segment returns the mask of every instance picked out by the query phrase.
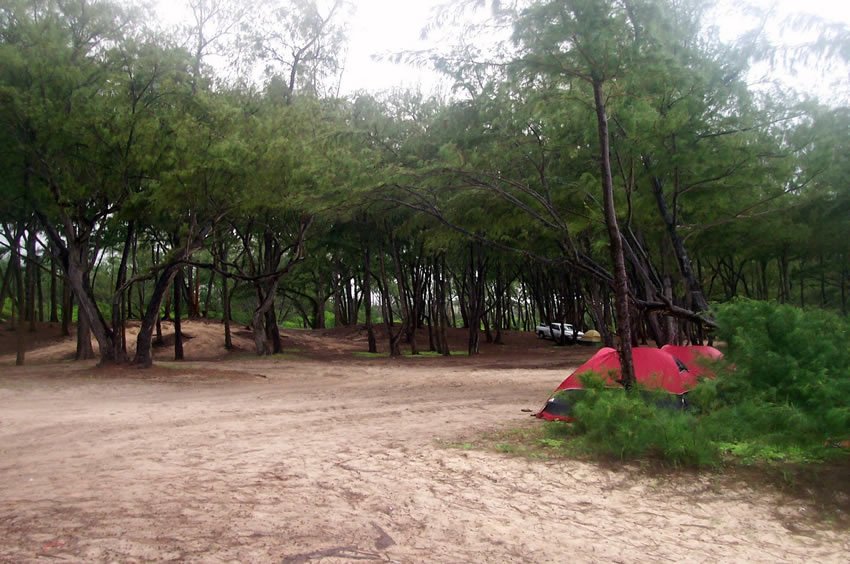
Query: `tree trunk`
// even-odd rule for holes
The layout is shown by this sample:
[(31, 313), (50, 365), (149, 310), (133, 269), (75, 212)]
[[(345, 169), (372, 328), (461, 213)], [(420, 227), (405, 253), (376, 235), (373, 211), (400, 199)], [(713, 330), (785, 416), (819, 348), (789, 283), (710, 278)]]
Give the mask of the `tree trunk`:
[(162, 270), (156, 282), (145, 312), (137, 339), (136, 352), (132, 363), (144, 368), (152, 366), (153, 361), (152, 352), (152, 344), (153, 330), (157, 328), (157, 343), (161, 342), (160, 311), (164, 297), (180, 267), (180, 263), (173, 262)]
[(136, 353), (132, 363), (145, 368), (152, 366), (152, 336), (155, 326), (160, 339), (161, 331), (159, 326), (160, 316), (160, 310), (163, 298), (167, 295), (167, 291), (183, 262), (202, 246), (211, 227), (207, 226), (199, 230), (192, 238), (189, 243), (180, 246), (181, 252), (177, 255), (172, 257), (168, 263), (164, 265), (158, 278), (143, 318), (137, 340)]
[(174, 360), (183, 360), (184, 356), (182, 327), (182, 305), (183, 283), (183, 268), (178, 268), (172, 284), (173, 290), (173, 316), (174, 338)]
[(412, 356), (420, 354), (416, 342), (415, 327), (416, 322), (412, 314), (409, 302), (409, 290), (403, 273), (397, 241), (392, 235), (390, 241), (396, 276), (399, 293), (399, 299), (403, 318), (402, 329), (410, 346)]
[(228, 288), (229, 284), (228, 278), (223, 278), (222, 283), (222, 296), (223, 318), (225, 329), (225, 347), (228, 351), (233, 349), (231, 327), (231, 293)]
[(126, 281), (127, 275), (127, 267), (132, 241), (135, 235), (135, 222), (129, 221), (127, 228), (127, 232), (116, 278), (112, 303), (112, 330), (115, 337), (112, 342), (113, 346), (113, 358), (119, 362), (127, 362), (125, 330), (125, 321), (122, 312), (124, 292), (123, 287)]
[(84, 309), (78, 308), (78, 314), (76, 338), (76, 347), (75, 360), (87, 360), (95, 357), (91, 342), (91, 324)]
[(347, 302), (345, 296), (345, 285), (343, 282), (343, 275), (341, 271), (341, 266), (337, 258), (336, 269), (331, 277), (332, 283), (332, 297), (334, 317), (334, 326), (337, 327), (347, 326), (348, 322)]
[(265, 314), (265, 326), (267, 338), (271, 343), (272, 354), (278, 354), (282, 353), (282, 343), (279, 328), (277, 321), (275, 302), (273, 302), (270, 308)]
[[(678, 321), (672, 316), (665, 316), (666, 323), (665, 328), (667, 342), (674, 345), (679, 345), (680, 344), (678, 337)], [(672, 302), (673, 298), (673, 293), (672, 282), (669, 276), (665, 276), (664, 281), (664, 289), (663, 289), (665, 297)]]
[(184, 278), (184, 287), (186, 288), (187, 300), (187, 314), (190, 319), (196, 319), (201, 317), (200, 285), (201, 281), (200, 270), (195, 267), (189, 267), (188, 272), (191, 273), (191, 284)]
[(629, 390), (635, 382), (632, 354), (628, 276), (626, 271), (622, 239), (617, 220), (615, 207), (612, 176), (610, 162), (610, 153), (608, 123), (601, 80), (594, 79), (592, 84), (593, 88), (600, 146), (600, 164), (602, 179), (603, 203), (605, 220), (609, 238), (611, 258), (614, 270), (615, 302), (622, 376), (622, 384)]
[(56, 229), (43, 214), (39, 213), (39, 219), (58, 254), (70, 285), (76, 297), (79, 311), (78, 319), (84, 319), (98, 343), (101, 364), (114, 362), (112, 341), (114, 337), (96, 303), (88, 276), (88, 245), (86, 236), (78, 236), (70, 219), (65, 218), (64, 225), (66, 238), (62, 238)]
[[(709, 306), (699, 281), (693, 270), (693, 265), (685, 247), (684, 242), (678, 233), (677, 225), (671, 212), (668, 207), (664, 193), (663, 183), (660, 178), (653, 176), (652, 180), (653, 192), (660, 215), (664, 224), (676, 258), (680, 273), (685, 281), (687, 291), (691, 296), (695, 312), (708, 311)], [(644, 161), (645, 168), (650, 169), (652, 164), (647, 157)]]
[(438, 280), (436, 287), (438, 292), (437, 301), (438, 316), (439, 320), (438, 327), (438, 340), (440, 344), (440, 351), (443, 356), (450, 356), (450, 351), (447, 336), (448, 317), (446, 307), (447, 309), (447, 281), (445, 259), (445, 254), (441, 254), (439, 262), (434, 264), (439, 264), (439, 274), (435, 272), (435, 276)]
[(10, 244), (11, 254), (8, 268), (13, 269), (16, 289), (16, 294), (15, 298), (17, 314), (15, 319), (16, 323), (16, 365), (21, 366), (25, 364), (26, 338), (24, 334), (25, 330), (25, 320), (24, 309), (25, 295), (24, 278), (22, 272), (20, 245), (20, 240), (23, 235), (23, 226), (20, 225), (14, 235), (10, 237), (10, 233), (7, 230), (6, 237)]
[(37, 260), (35, 227), (30, 224), (26, 238), (26, 250), (27, 254), (25, 266), (25, 277), (26, 297), (25, 306), (21, 311), (25, 311), (26, 319), (29, 323), (29, 331), (34, 333), (37, 329), (36, 324), (36, 282), (38, 266)]
[[(56, 263), (55, 258), (51, 257), (50, 263), (51, 267), (50, 280), (50, 307), (49, 320), (51, 323), (55, 323), (59, 322), (58, 308), (58, 276), (56, 270)], [(2, 297), (0, 297), (0, 303), (2, 303)]]
[[(138, 305), (138, 318), (140, 319), (143, 317), (145, 309), (144, 310), (145, 299), (144, 292), (145, 282), (140, 282), (135, 285), (137, 289)], [(137, 275), (139, 270), (137, 253), (138, 247), (138, 235), (133, 239), (132, 260), (132, 266), (133, 268), (132, 273), (134, 277)], [(132, 312), (132, 308), (128, 309)], [(128, 293), (131, 291), (128, 288)]]
[(181, 270), (181, 273), (177, 276), (183, 280), (180, 285), (184, 292), (184, 296), (186, 299), (186, 304), (187, 316), (190, 320), (200, 316), (199, 308), (196, 308), (195, 295), (195, 267), (189, 266)]
[(61, 325), (61, 335), (65, 337), (70, 336), (70, 325), (72, 321), (73, 311), (73, 294), (66, 277), (63, 276), (63, 299)]
[(470, 242), (466, 281), (467, 289), (468, 351), (469, 356), (477, 355), (479, 351), (481, 318), (483, 314), (483, 286), (482, 282), (483, 274), (483, 263), (480, 255), (481, 250), (475, 242)]
[(372, 317), (372, 304), (371, 281), (372, 276), (371, 267), (371, 256), (370, 247), (367, 242), (364, 246), (364, 271), (363, 286), (365, 314), (365, 322), (367, 334), (368, 348), (368, 353), (377, 353), (376, 337), (375, 336)]
[[(11, 261), (10, 259), (4, 274), (2, 286), (0, 286), (0, 319), (2, 319), (6, 297), (11, 294), (10, 290), (12, 285), (12, 279), (14, 272)], [(16, 299), (12, 296), (12, 303)]]
[(325, 292), (324, 282), (319, 273), (315, 273), (316, 285), (316, 299), (314, 304), (313, 329), (326, 329), (325, 310), (327, 299)]
[[(394, 333), (394, 319), (386, 270), (383, 251), (379, 256), (379, 260), (381, 280), (381, 291), (383, 303), (382, 311), (387, 329), (389, 345), (389, 352), (391, 357), (397, 357), (401, 356), (400, 346), (399, 346), (402, 329), (398, 333)], [(404, 324), (404, 320), (402, 320), (402, 325)]]
[(267, 337), (266, 330), (264, 322), (266, 313), (273, 305), (279, 282), (279, 278), (275, 278), (265, 289), (258, 288), (259, 305), (253, 312), (251, 324), (257, 355), (261, 356), (273, 354), (273, 345)]
[[(222, 301), (223, 319), (225, 334), (225, 350), (233, 350), (231, 326), (231, 291), (229, 287), (229, 281), (227, 276), (222, 276)], [(227, 268), (225, 264), (226, 260), (226, 254), (222, 253), (221, 267), (223, 272), (227, 274)]]
[(19, 251), (15, 251), (14, 263), (16, 283), (18, 311), (16, 327), (16, 366), (23, 366), (25, 363), (26, 341), (25, 332), (25, 317), (24, 313), (25, 293), (23, 276), (21, 272), (22, 268)]
[(494, 344), (500, 345), (503, 344), (502, 331), (504, 312), (504, 297), (506, 293), (503, 278), (502, 268), (500, 267), (496, 271), (495, 302), (495, 311), (494, 315), (495, 321), (495, 335), (493, 340)]
[(211, 302), (212, 292), (214, 284), (216, 274), (214, 270), (211, 270), (209, 279), (207, 284), (203, 310), (201, 313), (202, 317), (207, 318), (209, 317), (209, 311)]
[(36, 266), (35, 272), (37, 299), (37, 320), (43, 323), (45, 319), (44, 314), (44, 302), (42, 276), (42, 263), (47, 261), (39, 261)]

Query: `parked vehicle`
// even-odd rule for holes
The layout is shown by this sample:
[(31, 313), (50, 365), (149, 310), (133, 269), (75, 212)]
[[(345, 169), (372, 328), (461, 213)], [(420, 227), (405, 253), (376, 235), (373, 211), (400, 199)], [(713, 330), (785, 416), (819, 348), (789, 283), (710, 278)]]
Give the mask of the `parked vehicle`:
[(559, 341), (563, 332), (568, 342), (573, 342), (576, 340), (581, 340), (584, 336), (583, 332), (575, 330), (571, 324), (559, 323), (551, 323), (549, 324), (541, 324), (537, 326), (535, 330), (537, 334), (538, 338)]

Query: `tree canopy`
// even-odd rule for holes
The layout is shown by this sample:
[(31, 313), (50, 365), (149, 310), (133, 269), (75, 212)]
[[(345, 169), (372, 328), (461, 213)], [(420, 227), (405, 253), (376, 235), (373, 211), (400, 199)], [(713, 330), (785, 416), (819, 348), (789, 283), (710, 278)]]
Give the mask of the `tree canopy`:
[[(191, 0), (192, 23), (171, 31), (155, 30), (142, 11), (108, 0), (12, 0), (0, 6), (0, 147), (2, 210), (0, 315), (19, 324), (45, 317), (35, 289), (44, 274), (67, 291), (49, 296), (51, 316), (78, 322), (78, 358), (91, 357), (93, 335), (102, 361), (149, 364), (164, 320), (176, 325), (175, 356), (182, 356), (178, 323), (183, 316), (224, 318), (223, 346), (230, 346), (230, 320), (250, 325), (259, 355), (282, 351), (279, 326), (367, 325), (373, 349), (372, 322), (386, 323), (392, 352), (405, 341), (417, 352), (416, 330), (429, 327), (429, 348), (448, 354), (446, 327), (469, 329), (469, 354), (477, 353), (479, 333), (498, 342), (505, 329), (531, 330), (537, 322), (562, 322), (599, 330), (608, 344), (663, 343), (711, 339), (714, 325), (712, 305), (742, 296), (847, 312), (850, 111), (787, 93), (755, 91), (748, 83), (748, 69), (759, 58), (777, 57), (779, 50), (720, 42), (706, 21), (710, 3), (703, 0), (582, 0), (493, 3), (493, 17), (513, 34), (499, 58), (457, 43), (451, 55), (430, 58), (456, 84), (454, 94), (440, 97), (409, 91), (338, 95), (345, 42), (345, 2), (264, 1), (253, 14), (226, 0)], [(822, 39), (789, 57), (847, 60), (848, 29), (809, 21), (822, 32)], [(127, 323), (140, 324), (135, 346), (124, 336)], [(232, 64), (212, 65), (213, 55)]]

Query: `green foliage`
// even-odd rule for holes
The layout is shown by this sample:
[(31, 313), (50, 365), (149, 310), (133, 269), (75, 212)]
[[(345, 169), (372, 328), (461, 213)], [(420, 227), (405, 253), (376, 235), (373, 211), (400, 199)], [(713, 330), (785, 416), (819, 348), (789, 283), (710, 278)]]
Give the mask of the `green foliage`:
[[(484, 52), (436, 61), (464, 95), (444, 97), (406, 91), (339, 98), (331, 94), (340, 62), (345, 2), (278, 0), (248, 9), (237, 2), (216, 3), (216, 14), (185, 29), (186, 36), (152, 31), (143, 8), (112, 0), (8, 0), (0, 5), (0, 194), (2, 223), (20, 224), (47, 243), (47, 226), (80, 251), (96, 305), (109, 314), (124, 242), (131, 238), (129, 315), (142, 317), (156, 280), (142, 277), (186, 250), (201, 271), (227, 267), (235, 322), (249, 323), (266, 277), (291, 264), (274, 307), (283, 326), (334, 325), (332, 312), (342, 286), (363, 290), (365, 248), (370, 248), (372, 279), (386, 260), (386, 292), (395, 304), (402, 295), (386, 240), (395, 238), (407, 277), (418, 263), (444, 257), (452, 295), (462, 295), (470, 237), (483, 237), (497, 244), (486, 251), (488, 296), (495, 295), (494, 272), (526, 299), (559, 293), (553, 309), (564, 309), (570, 289), (555, 290), (567, 271), (586, 305), (605, 302), (605, 290), (591, 302), (586, 294), (611, 269), (599, 193), (598, 133), (590, 83), (603, 81), (611, 131), (616, 206), (640, 258), (632, 271), (672, 275), (677, 301), (686, 296), (655, 191), (668, 206), (709, 299), (726, 300), (740, 293), (847, 310), (850, 111), (776, 94), (758, 95), (746, 83), (751, 50), (721, 43), (705, 24), (711, 3), (700, 0), (532, 0), (501, 12), (515, 32), (500, 64), (479, 64)], [(759, 362), (735, 360), (753, 374), (703, 387), (704, 415), (733, 404), (743, 419), (780, 432), (783, 419), (793, 420), (813, 438), (847, 426), (847, 408), (835, 400), (835, 368), (846, 363), (846, 348), (774, 329), (795, 321), (777, 315), (768, 326), (768, 355)], [(224, 310), (222, 278), (204, 276), (203, 300), (213, 314)], [(237, 76), (217, 77), (203, 59), (213, 53), (234, 63)], [(830, 405), (821, 420), (813, 421), (806, 413)], [(787, 379), (765, 385), (788, 367)]]
[(714, 466), (720, 462), (720, 451), (693, 415), (684, 412), (658, 406), (670, 398), (667, 394), (642, 390), (626, 393), (622, 390), (606, 388), (603, 380), (597, 377), (584, 379), (586, 392), (575, 404), (576, 422), (570, 427), (561, 427), (570, 433), (575, 434), (577, 443), (572, 448), (620, 459), (629, 459), (643, 457), (659, 457), (676, 465), (695, 466)]
[(14, 307), (14, 303), (12, 299), (7, 297), (4, 301), (1, 308), (0, 306), (0, 319), (7, 319), (11, 317)]
[(850, 329), (847, 319), (821, 310), (801, 310), (792, 306), (745, 300), (739, 300), (718, 308), (720, 335), (728, 344), (727, 358), (730, 365), (716, 381), (703, 384), (693, 392), (693, 401), (707, 416), (707, 424), (716, 426), (718, 436), (731, 440), (752, 439), (764, 444), (810, 447), (816, 451), (833, 440), (846, 439), (850, 432), (850, 349), (847, 345)]
[(676, 465), (714, 466), (720, 463), (725, 453), (743, 461), (769, 461), (806, 462), (846, 455), (846, 451), (832, 446), (850, 436), (850, 350), (847, 346), (850, 327), (847, 320), (823, 311), (805, 311), (787, 305), (741, 300), (718, 307), (719, 334), (727, 343), (726, 363), (715, 379), (702, 381), (689, 395), (690, 410), (682, 411), (662, 407), (666, 394), (646, 391), (631, 393), (605, 388), (601, 379), (592, 377), (583, 380), (587, 392), (573, 404), (576, 422), (569, 426), (561, 424), (552, 427), (553, 436), (574, 435), (571, 450), (624, 459), (655, 456)]

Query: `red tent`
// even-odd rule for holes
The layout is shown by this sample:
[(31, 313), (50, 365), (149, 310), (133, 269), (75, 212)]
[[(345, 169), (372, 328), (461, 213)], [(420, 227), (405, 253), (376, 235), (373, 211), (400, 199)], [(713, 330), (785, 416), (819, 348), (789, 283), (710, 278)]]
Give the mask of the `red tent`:
[(660, 349), (667, 352), (687, 366), (690, 373), (698, 378), (704, 376), (711, 378), (715, 378), (715, 373), (709, 365), (723, 358), (723, 353), (717, 349), (711, 346), (692, 345), (686, 346), (665, 345)]
[[(689, 372), (684, 365), (680, 366), (672, 355), (665, 351), (652, 347), (639, 347), (632, 350), (636, 381), (649, 389), (663, 389), (678, 396), (684, 394), (696, 384), (697, 377)], [(581, 390), (583, 388), (579, 375), (594, 372), (603, 376), (611, 387), (620, 386), (617, 382), (621, 377), (619, 355), (615, 349), (606, 347), (600, 350), (565, 379), (536, 416), (549, 420), (572, 420), (569, 416), (571, 409), (570, 402), (556, 395), (561, 391)]]

